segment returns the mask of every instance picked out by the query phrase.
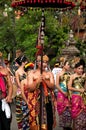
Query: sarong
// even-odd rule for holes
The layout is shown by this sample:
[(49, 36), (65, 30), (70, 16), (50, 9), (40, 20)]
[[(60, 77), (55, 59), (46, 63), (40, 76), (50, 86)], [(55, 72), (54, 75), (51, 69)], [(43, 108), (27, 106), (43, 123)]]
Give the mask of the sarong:
[(58, 92), (57, 101), (57, 110), (59, 115), (63, 113), (63, 112), (66, 108), (67, 107), (71, 106), (70, 105), (68, 98), (69, 97), (67, 97), (63, 94), (64, 93)]
[(72, 105), (72, 118), (76, 118), (82, 111), (85, 111), (86, 113), (86, 105), (85, 105), (81, 96), (76, 94), (77, 95), (73, 94), (72, 97), (72, 101), (71, 99)]
[(37, 113), (38, 107), (39, 106), (37, 100), (37, 95), (35, 90), (34, 92), (28, 93), (28, 103), (29, 113), (29, 117), (30, 129), (31, 129), (35, 128), (33, 129), (35, 130), (36, 125), (39, 124), (37, 117), (38, 117), (38, 111)]
[(84, 104), (82, 97), (79, 95), (74, 95), (76, 94), (72, 95), (72, 117), (74, 120), (74, 126), (75, 130), (86, 130), (86, 106)]
[(25, 100), (24, 102), (21, 95), (22, 94), (16, 96), (16, 118), (18, 126), (18, 129), (27, 130), (29, 130), (29, 110), (27, 104), (26, 105)]
[(59, 92), (58, 91), (57, 104), (57, 109), (59, 116), (59, 126), (62, 127), (71, 127), (72, 123), (71, 111), (70, 107), (70, 103), (68, 99), (68, 97), (66, 97), (63, 93)]
[(82, 111), (74, 120), (74, 126), (75, 130), (86, 130), (86, 112)]
[[(39, 121), (40, 115), (40, 99), (39, 101), (40, 94), (40, 90), (38, 89), (33, 92), (28, 93), (28, 106), (30, 111), (29, 114), (30, 112), (29, 116), (30, 128), (30, 130), (38, 130), (38, 129), (40, 122), (39, 123), (40, 119)], [(44, 96), (43, 94), (43, 101), (44, 101), (43, 108), (44, 112), (43, 110), (43, 118), (42, 116), (44, 123), (42, 123), (44, 129), (45, 126), (46, 127), (50, 130), (52, 130), (52, 127), (54, 127), (56, 122), (53, 120), (57, 119), (55, 118), (55, 114), (54, 99), (54, 94), (51, 90), (50, 95), (52, 95), (52, 99), (51, 96), (47, 98), (47, 100)], [(45, 98), (46, 100), (44, 100)]]

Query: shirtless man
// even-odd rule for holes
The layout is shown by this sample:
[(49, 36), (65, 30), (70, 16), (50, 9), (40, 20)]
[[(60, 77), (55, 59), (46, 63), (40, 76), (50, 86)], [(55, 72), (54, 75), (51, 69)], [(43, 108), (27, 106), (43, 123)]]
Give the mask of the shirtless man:
[[(53, 129), (54, 117), (53, 119), (54, 113), (53, 114), (54, 106), (54, 101), (53, 97), (54, 93), (53, 94), (54, 84), (55, 84), (54, 81), (53, 73), (50, 71), (46, 69), (48, 65), (49, 58), (45, 55), (44, 54), (43, 58), (42, 75), (41, 72), (41, 56), (38, 56), (37, 59), (37, 68), (36, 70), (32, 70), (28, 75), (28, 90), (34, 93), (34, 98), (35, 106), (34, 104), (35, 111), (35, 115), (34, 120), (36, 120), (32, 122), (36, 122), (33, 124), (35, 125), (31, 124), (31, 130), (38, 130), (37, 126), (36, 128), (36, 123), (39, 127), (40, 123), (40, 121), (39, 117), (41, 117), (40, 110), (39, 111), (40, 105), (42, 102), (43, 104), (43, 108), (42, 106), (43, 112), (42, 110), (43, 115), (41, 123), (41, 130), (44, 128), (48, 130), (52, 130)], [(43, 91), (43, 93), (41, 93), (40, 87), (42, 87)], [(41, 100), (40, 98), (42, 94), (42, 96), (43, 102), (39, 101)]]
[(54, 79), (53, 75), (51, 71), (46, 71), (46, 66), (47, 68), (49, 58), (45, 55), (44, 57), (43, 55), (43, 62), (42, 71), (42, 75), (41, 72), (41, 58), (39, 55), (37, 58), (37, 64), (38, 68), (36, 70), (32, 71), (31, 72), (29, 76), (28, 75), (29, 83), (28, 81), (29, 89), (32, 90), (36, 89), (37, 85), (41, 83), (43, 79), (49, 88), (54, 88)]

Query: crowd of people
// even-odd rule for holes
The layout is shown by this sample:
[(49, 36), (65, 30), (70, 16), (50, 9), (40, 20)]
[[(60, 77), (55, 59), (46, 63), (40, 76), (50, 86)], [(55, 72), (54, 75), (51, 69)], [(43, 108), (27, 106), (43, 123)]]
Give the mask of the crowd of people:
[[(44, 54), (42, 58), (40, 54), (36, 58), (36, 62), (31, 63), (24, 54), (18, 55), (14, 62), (15, 63), (14, 68), (9, 66), (9, 62), (3, 59), (2, 53), (0, 53), (0, 130), (10, 130), (10, 127), (12, 119), (11, 107), (10, 106), (12, 101), (15, 100), (16, 112), (16, 118), (18, 129), (19, 130), (53, 130), (57, 125), (59, 126), (64, 130), (86, 130), (86, 72), (84, 71), (85, 65), (85, 64), (84, 60), (79, 57), (74, 57), (73, 59), (69, 60), (64, 57), (63, 57), (56, 63), (55, 64), (53, 69), (50, 69), (49, 64), (49, 57), (45, 55)], [(59, 122), (56, 121), (56, 116), (57, 112), (59, 117)], [(56, 92), (55, 94), (55, 90), (57, 90)]]

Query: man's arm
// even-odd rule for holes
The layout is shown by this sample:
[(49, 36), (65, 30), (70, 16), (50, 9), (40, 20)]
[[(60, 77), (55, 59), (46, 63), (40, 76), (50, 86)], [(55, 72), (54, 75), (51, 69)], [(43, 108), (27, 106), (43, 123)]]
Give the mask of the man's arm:
[(52, 72), (49, 72), (49, 78), (45, 77), (47, 78), (43, 78), (45, 82), (49, 88), (54, 88), (55, 84), (54, 77)]

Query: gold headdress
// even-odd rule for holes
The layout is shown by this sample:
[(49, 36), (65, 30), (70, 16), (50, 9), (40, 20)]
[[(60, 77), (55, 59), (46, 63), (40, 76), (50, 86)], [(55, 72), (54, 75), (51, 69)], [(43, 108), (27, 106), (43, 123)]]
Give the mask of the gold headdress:
[(78, 62), (79, 64), (80, 58), (81, 57), (74, 57), (71, 61), (71, 66), (73, 69)]
[(65, 57), (60, 57), (60, 62), (65, 62)]
[[(49, 61), (49, 57), (46, 55), (43, 56), (43, 61), (49, 62), (47, 61)], [(38, 55), (37, 57), (37, 61), (41, 61), (41, 55)]]
[(61, 67), (63, 67), (66, 60), (66, 57), (60, 57), (59, 61), (60, 59), (60, 63)]
[(47, 61), (49, 61), (49, 57), (46, 55), (43, 56), (43, 61), (49, 62)]

